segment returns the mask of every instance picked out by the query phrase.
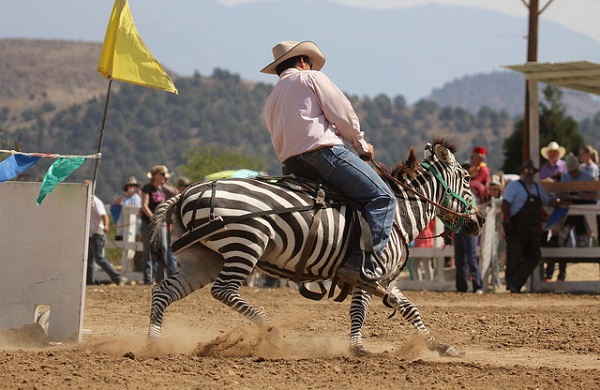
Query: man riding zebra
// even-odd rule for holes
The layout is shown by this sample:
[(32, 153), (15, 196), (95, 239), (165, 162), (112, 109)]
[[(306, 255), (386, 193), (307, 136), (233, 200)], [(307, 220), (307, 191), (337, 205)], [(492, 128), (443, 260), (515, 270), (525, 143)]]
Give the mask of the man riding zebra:
[[(270, 330), (275, 327), (267, 314), (248, 302), (240, 295), (241, 287), (254, 269), (258, 268), (275, 277), (293, 280), (298, 283), (334, 280), (348, 253), (356, 242), (357, 226), (350, 205), (327, 191), (323, 194), (297, 180), (265, 177), (253, 179), (226, 179), (196, 183), (157, 208), (152, 223), (152, 252), (158, 259), (163, 258), (160, 228), (168, 216), (171, 221), (171, 236), (180, 271), (153, 288), (149, 332), (149, 338), (160, 337), (165, 311), (169, 305), (212, 283), (212, 296), (264, 329)], [(468, 172), (455, 160), (453, 147), (440, 139), (426, 146), (424, 161), (418, 161), (413, 148), (404, 163), (397, 165), (391, 172), (381, 169), (382, 178), (392, 191), (399, 204), (395, 214), (393, 230), (380, 259), (382, 269), (387, 271), (377, 280), (385, 291), (383, 303), (396, 310), (425, 337), (428, 347), (444, 356), (455, 356), (459, 354), (453, 348), (436, 340), (423, 322), (419, 310), (400, 292), (397, 280), (408, 259), (409, 243), (437, 215), (446, 226), (455, 231), (462, 230), (467, 234), (478, 235), (484, 222), (481, 212), (474, 203), (470, 189)], [(358, 285), (351, 289), (350, 315), (351, 319), (350, 346), (354, 354), (366, 354), (362, 344), (362, 329), (372, 294)]]
[[(372, 293), (386, 293), (376, 279), (385, 271), (376, 266), (389, 239), (396, 210), (396, 197), (367, 161), (373, 160), (374, 152), (373, 146), (365, 141), (357, 116), (349, 100), (327, 76), (320, 71), (325, 62), (325, 57), (316, 44), (310, 41), (283, 41), (272, 47), (274, 60), (260, 72), (279, 75), (279, 79), (264, 105), (263, 117), (277, 155), (284, 166), (284, 173), (323, 179), (345, 195), (361, 205), (370, 230), (372, 241), (372, 253), (364, 253), (359, 246), (355, 247), (344, 264), (337, 272), (337, 277), (343, 282), (359, 286)], [(358, 156), (344, 147), (344, 141), (350, 143), (357, 152)]]
[[(212, 283), (211, 295), (264, 329), (273, 330), (273, 323), (267, 314), (246, 301), (240, 294), (241, 286), (256, 267), (275, 277), (291, 279), (298, 283), (333, 280), (341, 287), (352, 286), (350, 348), (356, 355), (366, 354), (362, 342), (362, 328), (372, 295), (382, 297), (384, 304), (396, 310), (425, 337), (428, 347), (444, 356), (457, 356), (458, 352), (450, 346), (437, 341), (423, 322), (419, 311), (400, 291), (396, 282), (407, 262), (409, 243), (437, 214), (451, 230), (479, 235), (484, 221), (470, 191), (469, 175), (454, 158), (454, 146), (440, 139), (426, 146), (424, 162), (417, 159), (413, 148), (404, 164), (399, 164), (390, 172), (378, 166), (376, 172), (365, 160), (373, 159), (373, 147), (365, 141), (356, 115), (347, 98), (320, 70), (326, 60), (315, 43), (283, 41), (273, 48), (274, 61), (261, 71), (277, 74), (281, 77), (266, 102), (263, 115), (277, 154), (284, 165), (284, 173), (324, 181), (345, 195), (346, 199), (333, 195), (330, 187), (325, 193), (299, 180), (285, 178), (227, 179), (197, 183), (159, 206), (154, 215), (152, 245), (153, 254), (161, 259), (160, 227), (168, 216), (172, 222), (171, 236), (180, 271), (154, 287), (148, 335), (152, 338), (160, 337), (165, 310), (172, 303)], [(373, 243), (362, 245), (369, 237), (356, 240), (359, 229), (352, 206), (356, 203), (364, 213)], [(360, 155), (355, 155), (343, 146), (348, 141)]]

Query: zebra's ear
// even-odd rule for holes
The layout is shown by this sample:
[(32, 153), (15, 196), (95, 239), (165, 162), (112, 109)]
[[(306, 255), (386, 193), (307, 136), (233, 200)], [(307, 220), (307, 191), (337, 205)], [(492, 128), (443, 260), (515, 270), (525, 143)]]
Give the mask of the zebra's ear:
[(455, 160), (454, 156), (450, 150), (444, 146), (440, 144), (436, 144), (434, 148), (435, 154), (438, 159), (447, 164), (452, 164)]
[(405, 161), (405, 165), (409, 167), (414, 169), (415, 164), (419, 165), (418, 164), (414, 147), (411, 147), (410, 150), (409, 155)]

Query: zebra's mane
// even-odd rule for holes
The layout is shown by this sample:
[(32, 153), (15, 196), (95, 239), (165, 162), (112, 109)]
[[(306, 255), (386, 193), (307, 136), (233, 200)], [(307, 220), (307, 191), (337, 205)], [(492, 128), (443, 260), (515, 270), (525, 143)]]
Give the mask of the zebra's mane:
[[(417, 159), (414, 147), (411, 147), (409, 154), (405, 161), (397, 164), (392, 170), (390, 174), (394, 177), (398, 179), (402, 177), (407, 177), (414, 180), (422, 168), (420, 164), (421, 160)], [(457, 148), (455, 144), (443, 138), (438, 137), (434, 139), (432, 146), (432, 150), (437, 144), (441, 145), (445, 147), (451, 152), (455, 155)]]
[(451, 152), (456, 155), (457, 149), (457, 145), (452, 142), (450, 142), (450, 141), (440, 137), (436, 137), (433, 142), (433, 147), (434, 147), (439, 144), (445, 147)]

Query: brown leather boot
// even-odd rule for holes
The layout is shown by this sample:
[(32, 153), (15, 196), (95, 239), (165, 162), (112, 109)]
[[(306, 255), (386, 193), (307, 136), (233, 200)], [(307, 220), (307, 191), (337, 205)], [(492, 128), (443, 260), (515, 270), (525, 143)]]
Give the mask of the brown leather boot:
[(361, 275), (361, 271), (350, 266), (346, 264), (339, 267), (336, 273), (338, 278), (339, 282), (346, 283), (350, 285), (356, 286), (376, 296), (384, 297), (387, 292), (377, 281), (365, 281)]

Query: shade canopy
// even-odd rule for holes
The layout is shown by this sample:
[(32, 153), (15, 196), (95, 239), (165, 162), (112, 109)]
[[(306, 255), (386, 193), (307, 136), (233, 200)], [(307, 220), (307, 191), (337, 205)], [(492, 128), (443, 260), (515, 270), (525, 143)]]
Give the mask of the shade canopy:
[(550, 62), (546, 63), (530, 62), (519, 65), (504, 65), (502, 67), (523, 73), (526, 79), (532, 81), (536, 81), (557, 86), (594, 94), (600, 95), (600, 64), (587, 61), (575, 61), (571, 62)]

